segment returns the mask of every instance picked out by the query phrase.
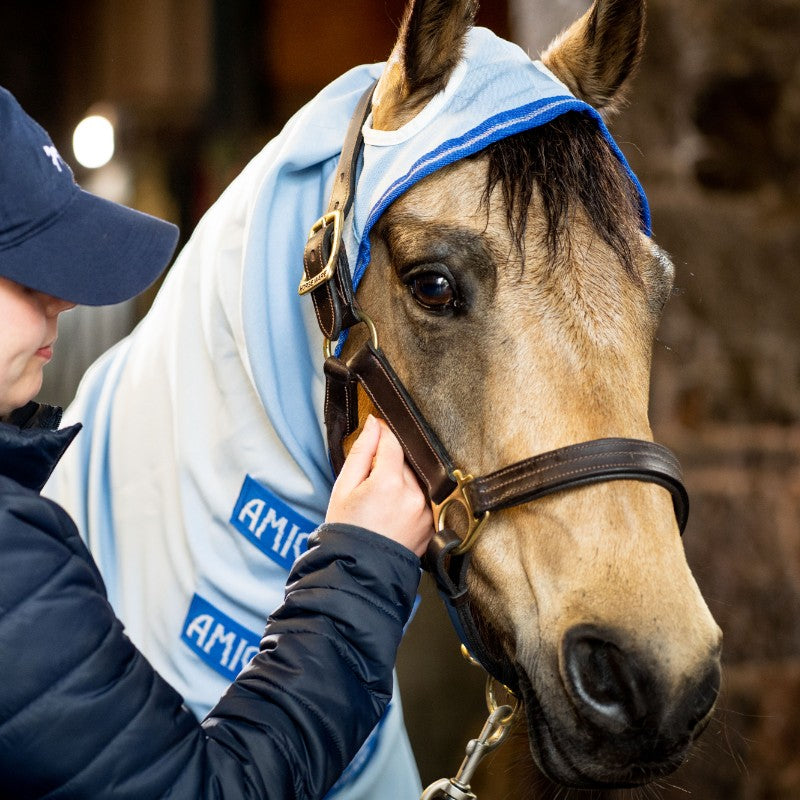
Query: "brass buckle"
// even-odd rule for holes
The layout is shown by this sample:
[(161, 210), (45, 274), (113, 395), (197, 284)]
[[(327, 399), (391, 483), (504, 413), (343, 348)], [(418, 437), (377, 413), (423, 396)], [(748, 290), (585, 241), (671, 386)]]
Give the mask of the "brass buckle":
[(305, 272), (298, 288), (298, 294), (302, 296), (312, 291), (324, 283), (328, 282), (335, 275), (342, 238), (343, 215), (341, 210), (337, 209), (323, 215), (311, 228), (308, 236), (309, 240), (320, 230), (333, 223), (333, 245), (328, 261), (323, 270), (310, 279)]
[(432, 503), (435, 530), (442, 531), (446, 526), (445, 522), (447, 509), (455, 502), (459, 503), (466, 511), (468, 520), (468, 529), (459, 546), (452, 551), (454, 555), (461, 555), (471, 549), (490, 515), (489, 511), (484, 512), (480, 519), (475, 517), (470, 500), (464, 491), (464, 487), (474, 480), (471, 474), (464, 474), (458, 469), (454, 469), (452, 475), (457, 485), (451, 494), (440, 503)]

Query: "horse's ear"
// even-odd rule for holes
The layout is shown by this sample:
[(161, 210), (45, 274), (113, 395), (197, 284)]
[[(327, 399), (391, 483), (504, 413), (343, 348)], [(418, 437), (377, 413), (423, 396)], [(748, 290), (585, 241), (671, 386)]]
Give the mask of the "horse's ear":
[(553, 40), (542, 56), (542, 61), (578, 97), (598, 109), (613, 113), (623, 100), (625, 83), (635, 70), (641, 57), (645, 36), (645, 0), (596, 0), (591, 8), (569, 28)]
[(467, 33), (473, 24), (478, 5), (477, 0), (410, 0), (402, 21), (398, 38), (376, 91), (373, 108), (373, 127), (382, 130), (394, 130), (413, 118), (429, 99), (445, 86), (453, 70), (461, 58)]

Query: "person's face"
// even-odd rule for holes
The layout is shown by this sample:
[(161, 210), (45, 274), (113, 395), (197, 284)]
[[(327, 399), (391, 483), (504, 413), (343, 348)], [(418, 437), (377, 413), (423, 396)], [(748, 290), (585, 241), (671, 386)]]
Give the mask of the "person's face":
[(74, 304), (28, 288), (8, 279), (0, 277), (0, 415), (4, 415), (30, 401), (41, 389), (43, 368), (52, 356), (52, 348), (57, 336), (57, 318), (61, 312), (74, 307)]

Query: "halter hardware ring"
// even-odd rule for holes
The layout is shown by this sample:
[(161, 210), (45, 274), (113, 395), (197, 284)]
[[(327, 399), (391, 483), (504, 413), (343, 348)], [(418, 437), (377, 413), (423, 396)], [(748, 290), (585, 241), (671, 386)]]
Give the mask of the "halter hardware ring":
[(483, 669), (483, 668), (479, 661), (474, 658), (466, 646), (462, 643), (460, 646), (460, 651), (462, 656), (469, 664), (478, 668)]
[(466, 512), (468, 521), (468, 529), (459, 546), (452, 551), (454, 555), (462, 555), (473, 547), (484, 525), (490, 516), (490, 512), (486, 511), (480, 518), (476, 518), (469, 498), (463, 488), (475, 479), (471, 474), (464, 474), (458, 469), (453, 469), (452, 478), (456, 481), (457, 485), (453, 492), (440, 503), (432, 503), (432, 510), (434, 518), (434, 525), (437, 531), (442, 531), (447, 527), (445, 521), (448, 508), (454, 503), (460, 504)]
[[(373, 321), (366, 313), (357, 308), (355, 312), (358, 317), (359, 321), (363, 323), (367, 326), (371, 339), (373, 347), (377, 350), (379, 346), (378, 333), (375, 325)], [(325, 336), (323, 342), (323, 353), (326, 359), (333, 355), (333, 341)]]
[[(487, 708), (490, 714), (494, 714), (500, 707), (511, 708), (508, 714), (497, 721), (500, 726), (508, 726), (515, 716), (519, 706), (519, 699), (513, 690), (489, 674), (487, 674), (487, 679), (485, 687), (485, 696)], [(462, 656), (468, 663), (481, 669), (483, 669), (482, 665), (472, 655), (463, 643), (460, 646), (460, 651)], [(502, 689), (513, 703), (499, 703), (496, 696), (495, 687), (496, 686)]]
[(305, 272), (298, 288), (298, 294), (302, 296), (312, 291), (324, 283), (328, 282), (335, 275), (342, 238), (342, 231), (344, 218), (341, 210), (337, 209), (325, 214), (312, 225), (308, 236), (309, 240), (320, 230), (333, 223), (332, 249), (324, 269), (310, 279)]
[[(505, 730), (515, 717), (519, 707), (519, 699), (515, 693), (508, 687), (490, 675), (488, 675), (485, 690), (486, 702), (488, 711), (493, 715), (499, 708), (510, 708), (510, 712), (500, 719), (497, 723)], [(501, 688), (506, 693), (513, 704), (498, 702), (495, 693), (495, 685)], [(502, 737), (504, 731), (497, 740)]]

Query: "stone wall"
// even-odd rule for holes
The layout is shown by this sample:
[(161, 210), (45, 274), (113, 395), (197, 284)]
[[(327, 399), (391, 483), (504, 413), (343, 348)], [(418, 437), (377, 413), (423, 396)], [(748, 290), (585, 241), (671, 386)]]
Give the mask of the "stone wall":
[[(800, 321), (800, 4), (795, 0), (704, 0), (650, 0), (647, 51), (627, 108), (611, 127), (650, 196), (656, 240), (673, 255), (677, 268), (676, 291), (665, 313), (654, 356), (652, 419), (657, 438), (674, 448), (682, 458), (692, 499), (692, 515), (685, 537), (686, 553), (711, 609), (724, 631), (724, 686), (718, 713), (689, 762), (656, 790), (664, 800), (692, 796), (710, 800), (795, 800), (800, 795)], [(480, 800), (554, 796), (542, 780), (532, 779), (522, 737), (498, 754), (483, 779)], [(546, 46), (552, 30), (537, 31), (538, 15), (551, 26), (552, 1), (512, 0), (512, 19), (532, 54)], [(572, 14), (578, 13), (573, 0), (560, 0)]]
[[(705, 425), (697, 430), (672, 427), (666, 437), (681, 457), (692, 497), (692, 514), (684, 537), (688, 558), (712, 612), (725, 633), (723, 689), (715, 716), (686, 765), (658, 785), (658, 796), (664, 800), (684, 800), (689, 796), (710, 800), (796, 800), (800, 795), (800, 538), (800, 428), (746, 424)], [(481, 776), (480, 800), (503, 800), (507, 798), (541, 800), (556, 794), (541, 776), (531, 781), (532, 767), (527, 761), (527, 742), (521, 734), (500, 750)], [(629, 798), (630, 793), (603, 793), (603, 798)]]
[[(800, 681), (800, 148), (800, 5), (794, 0), (767, 0), (757, 3), (711, 0), (704, 3), (653, 1), (647, 55), (628, 114), (619, 121), (620, 139), (639, 144), (629, 155), (650, 193), (657, 239), (675, 256), (678, 271), (677, 294), (667, 309), (654, 362), (652, 413), (655, 430), (682, 454), (693, 499), (693, 517), (686, 535), (687, 555), (710, 606), (724, 632), (725, 682), (717, 719), (704, 736), (698, 753), (672, 781), (704, 799), (783, 800), (800, 797), (800, 722), (797, 715)], [(685, 797), (678, 789), (662, 796)]]

